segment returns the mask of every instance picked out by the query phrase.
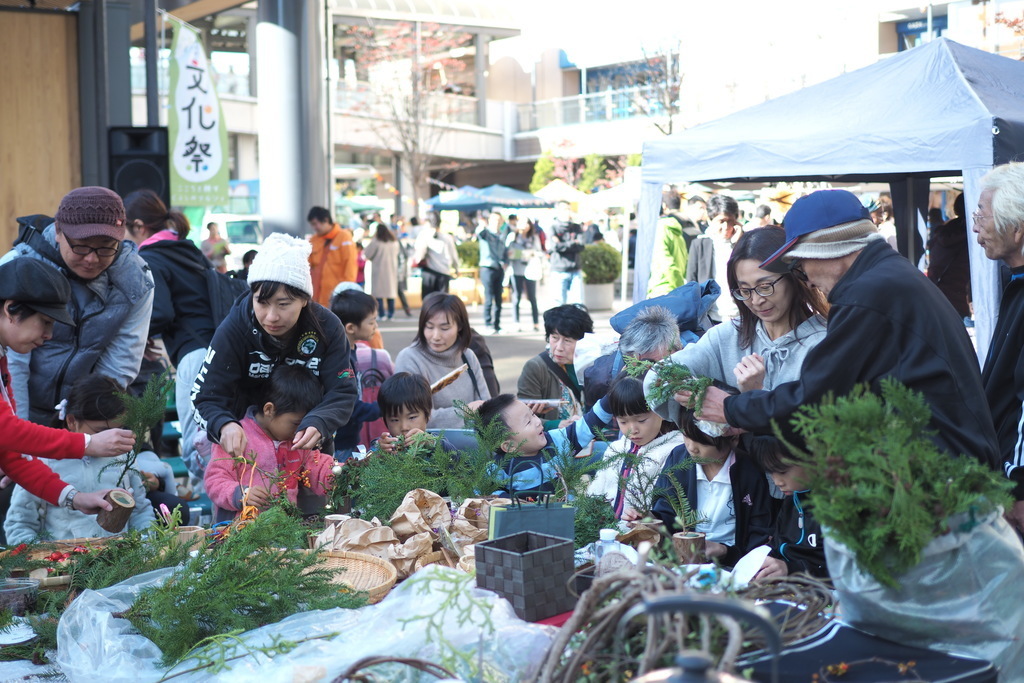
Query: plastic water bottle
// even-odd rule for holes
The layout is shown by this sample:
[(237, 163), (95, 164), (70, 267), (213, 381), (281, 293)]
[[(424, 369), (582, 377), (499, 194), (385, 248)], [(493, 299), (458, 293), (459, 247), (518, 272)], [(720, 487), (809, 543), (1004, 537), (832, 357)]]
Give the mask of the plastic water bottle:
[(613, 554), (622, 554), (618, 552), (618, 544), (616, 540), (618, 533), (615, 529), (602, 529), (599, 533), (600, 539), (595, 548), (595, 576), (600, 576), (610, 570), (608, 563), (603, 561), (607, 559)]

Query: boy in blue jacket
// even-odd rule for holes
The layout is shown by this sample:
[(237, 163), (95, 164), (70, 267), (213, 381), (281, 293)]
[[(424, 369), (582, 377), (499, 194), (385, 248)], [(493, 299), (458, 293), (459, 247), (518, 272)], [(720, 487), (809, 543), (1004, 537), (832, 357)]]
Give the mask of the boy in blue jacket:
[(534, 491), (549, 493), (555, 491), (553, 482), (557, 477), (558, 458), (564, 461), (573, 458), (594, 440), (596, 434), (610, 423), (612, 417), (601, 401), (580, 419), (562, 428), (545, 431), (541, 420), (527, 404), (510, 394), (503, 394), (483, 402), (478, 412), (481, 424), (486, 428), (498, 421), (507, 429), (507, 438), (498, 448), (495, 457), (505, 477), (511, 479), (510, 488), (516, 491)]

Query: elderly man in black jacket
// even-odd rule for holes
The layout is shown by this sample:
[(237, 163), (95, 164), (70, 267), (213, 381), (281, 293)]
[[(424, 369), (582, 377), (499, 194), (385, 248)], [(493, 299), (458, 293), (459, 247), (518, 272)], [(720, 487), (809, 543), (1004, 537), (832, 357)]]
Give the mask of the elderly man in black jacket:
[(780, 385), (771, 391), (749, 391), (732, 397), (715, 388), (709, 389), (701, 417), (757, 433), (771, 433), (773, 419), (793, 438), (788, 420), (800, 406), (819, 402), (828, 392), (843, 396), (861, 382), (877, 389), (882, 378), (891, 377), (923, 394), (931, 409), (935, 445), (954, 455), (967, 454), (995, 468), (1001, 463), (991, 416), (983, 388), (976, 355), (959, 316), (937, 287), (888, 245), (880, 235), (856, 196), (845, 190), (820, 190), (798, 200), (784, 219), (788, 242), (760, 266), (775, 271), (788, 269), (805, 278), (828, 297), (831, 307), (826, 336), (805, 358), (800, 379)]
[(1024, 203), (1020, 200), (1024, 193), (1024, 163), (1011, 163), (993, 169), (981, 181), (982, 190), (977, 211), (973, 215), (973, 230), (988, 259), (1002, 262), (1006, 267), (1002, 269), (1003, 289), (998, 320), (982, 373), (982, 380), (997, 433), (999, 453), (1003, 460), (1005, 473), (1015, 483), (1014, 496), (1016, 502), (1008, 517), (1018, 530), (1024, 531), (1024, 425), (1022, 421), (1022, 403), (1024, 399)]

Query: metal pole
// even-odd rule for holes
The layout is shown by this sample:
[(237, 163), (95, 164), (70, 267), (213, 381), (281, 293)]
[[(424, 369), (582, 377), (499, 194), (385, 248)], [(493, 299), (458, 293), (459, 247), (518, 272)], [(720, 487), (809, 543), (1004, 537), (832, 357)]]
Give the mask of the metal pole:
[(145, 0), (145, 11), (144, 20), (146, 92), (148, 126), (155, 127), (160, 125), (159, 116), (159, 97), (157, 67), (159, 55), (157, 37), (157, 8), (158, 0)]
[(96, 63), (96, 89), (97, 137), (99, 141), (97, 148), (97, 160), (98, 182), (105, 186), (109, 184), (109, 160), (108, 139), (109, 117), (109, 66), (107, 36), (107, 7), (106, 0), (97, 0), (95, 5), (94, 22), (95, 51)]
[(925, 42), (931, 42), (933, 35), (933, 9), (930, 1), (927, 6), (927, 31), (924, 43)]
[(324, 98), (325, 108), (325, 133), (327, 152), (326, 158), (327, 172), (327, 197), (329, 209), (333, 215), (335, 211), (335, 181), (334, 172), (335, 158), (333, 136), (333, 115), (335, 99), (334, 86), (331, 69), (333, 58), (334, 30), (333, 16), (329, 2), (325, 2), (324, 7), (324, 44), (325, 94)]

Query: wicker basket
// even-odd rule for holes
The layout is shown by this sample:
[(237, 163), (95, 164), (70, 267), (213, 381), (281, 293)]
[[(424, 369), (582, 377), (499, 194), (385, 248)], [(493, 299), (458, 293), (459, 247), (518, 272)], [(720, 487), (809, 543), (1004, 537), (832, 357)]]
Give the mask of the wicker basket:
[(415, 567), (414, 571), (418, 571), (424, 567), (434, 564), (438, 564), (446, 567), (453, 568), (456, 566), (456, 561), (453, 555), (444, 549), (442, 549), (424, 555), (418, 558), (415, 563)]
[[(47, 559), (54, 551), (69, 552), (74, 548), (79, 546), (88, 547), (91, 551), (101, 549), (109, 542), (119, 537), (88, 537), (48, 541), (33, 545), (24, 553), (29, 561), (42, 561)], [(39, 569), (28, 572), (21, 568), (11, 570), (11, 577), (23, 577), (27, 575), (38, 581), (40, 590), (65, 590), (70, 586), (71, 580), (70, 575), (51, 576), (43, 569)], [(0, 552), (0, 558), (12, 553), (13, 547)]]
[(322, 559), (321, 564), (336, 572), (332, 583), (346, 586), (356, 591), (368, 593), (368, 603), (373, 604), (383, 599), (395, 584), (397, 579), (397, 570), (390, 562), (369, 554), (341, 551), (326, 551), (319, 554)]
[[(91, 550), (98, 550), (110, 542), (120, 537), (118, 536), (111, 536), (107, 537), (93, 537), (66, 539), (53, 541), (46, 541), (36, 544), (31, 544), (25, 555), (31, 561), (44, 560), (55, 551), (68, 552), (72, 549), (79, 546), (87, 547)], [(0, 551), (0, 558), (12, 553), (13, 547)]]

